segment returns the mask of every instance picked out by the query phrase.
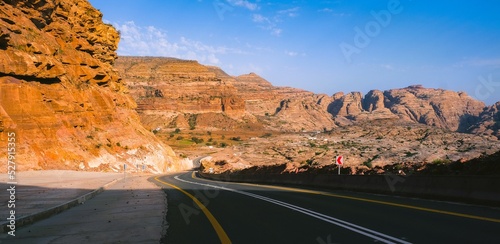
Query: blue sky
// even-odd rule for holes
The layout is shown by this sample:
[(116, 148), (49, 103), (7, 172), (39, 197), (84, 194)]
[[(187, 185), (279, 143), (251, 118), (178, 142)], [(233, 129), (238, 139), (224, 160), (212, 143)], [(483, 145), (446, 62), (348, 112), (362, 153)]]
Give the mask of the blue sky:
[(278, 86), (291, 86), (329, 95), (341, 91), (345, 92), (358, 91), (365, 93), (372, 89), (382, 90), (405, 87), (414, 84), (421, 84), (427, 87), (462, 91), (489, 104), (500, 101), (500, 13), (500, 1), (485, 1), (369, 0), (359, 1), (325, 0), (311, 1), (217, 0), (90, 0), (93, 6), (102, 11), (105, 20), (120, 30), (122, 37), (118, 51), (118, 55), (163, 56), (197, 60), (203, 64), (219, 66), (232, 76), (254, 72)]

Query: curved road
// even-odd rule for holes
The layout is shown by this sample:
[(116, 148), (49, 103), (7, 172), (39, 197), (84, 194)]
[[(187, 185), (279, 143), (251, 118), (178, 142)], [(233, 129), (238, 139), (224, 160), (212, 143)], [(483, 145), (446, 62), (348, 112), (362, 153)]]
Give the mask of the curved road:
[(166, 176), (156, 177), (151, 180), (162, 186), (167, 194), (168, 208), (167, 221), (169, 225), (166, 235), (163, 240), (169, 243), (318, 243), (322, 244), (339, 243), (498, 243), (500, 239), (500, 209), (487, 207), (371, 194), (337, 191), (323, 191), (285, 187), (210, 181), (196, 176), (195, 172), (186, 172)]

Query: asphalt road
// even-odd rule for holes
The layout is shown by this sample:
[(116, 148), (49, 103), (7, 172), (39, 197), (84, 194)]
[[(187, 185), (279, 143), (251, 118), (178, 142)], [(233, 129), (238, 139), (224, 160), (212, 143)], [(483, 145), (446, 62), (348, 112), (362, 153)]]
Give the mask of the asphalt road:
[(408, 198), (350, 192), (318, 190), (273, 186), (219, 182), (198, 178), (193, 171), (158, 177), (151, 180), (162, 186), (167, 194), (168, 207), (167, 220), (169, 226), (163, 241), (170, 243), (329, 243), (500, 243), (500, 208), (496, 208)]

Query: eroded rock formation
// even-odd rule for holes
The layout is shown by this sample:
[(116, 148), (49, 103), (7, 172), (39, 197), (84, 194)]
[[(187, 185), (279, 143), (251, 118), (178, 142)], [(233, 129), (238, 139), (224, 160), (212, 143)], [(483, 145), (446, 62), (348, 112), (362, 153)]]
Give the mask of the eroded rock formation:
[(492, 111), (482, 113), (485, 108), (485, 104), (470, 97), (466, 93), (427, 88), (418, 85), (384, 91), (373, 90), (364, 95), (359, 92), (344, 93), (340, 92), (330, 96), (288, 87), (276, 87), (266, 80), (254, 73), (233, 77), (216, 67), (202, 65), (197, 62), (168, 58), (120, 57), (115, 66), (123, 76), (138, 104), (138, 109), (143, 122), (151, 128), (174, 127), (188, 127), (189, 119), (196, 115), (203, 115), (197, 117), (197, 125), (204, 124), (199, 118), (210, 121), (205, 127), (230, 129), (245, 128), (245, 124), (259, 125), (266, 129), (289, 132), (294, 131), (322, 131), (366, 121), (391, 120), (429, 125), (455, 132), (470, 132), (496, 135), (498, 129)]
[(468, 130), (469, 133), (488, 135), (493, 135), (500, 139), (500, 102), (498, 102), (491, 106), (485, 108), (483, 112), (479, 116), (479, 122), (471, 126)]
[[(17, 170), (62, 169), (115, 171), (123, 169), (123, 163), (132, 166), (145, 165), (149, 171), (160, 172), (175, 168), (176, 159), (172, 150), (163, 144), (141, 125), (139, 117), (135, 111), (136, 105), (113, 66), (120, 34), (110, 25), (102, 23), (102, 14), (84, 0), (28, 0), (26, 1), (1, 1), (0, 6), (0, 118), (1, 144), (6, 145), (8, 132), (15, 132)], [(0, 161), (6, 160), (6, 146), (2, 146), (0, 153)]]

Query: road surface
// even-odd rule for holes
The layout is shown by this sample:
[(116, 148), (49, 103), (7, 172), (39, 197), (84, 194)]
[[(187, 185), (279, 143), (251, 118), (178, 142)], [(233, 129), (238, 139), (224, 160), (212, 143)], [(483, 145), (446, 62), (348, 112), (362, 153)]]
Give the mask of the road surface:
[(155, 177), (154, 181), (163, 187), (167, 194), (168, 206), (167, 221), (169, 225), (166, 235), (163, 240), (169, 243), (351, 243), (500, 243), (500, 208), (496, 208), (408, 198), (340, 191), (331, 191), (260, 185), (219, 182), (198, 178), (193, 171), (165, 176)]

